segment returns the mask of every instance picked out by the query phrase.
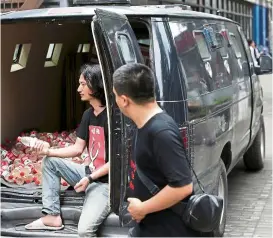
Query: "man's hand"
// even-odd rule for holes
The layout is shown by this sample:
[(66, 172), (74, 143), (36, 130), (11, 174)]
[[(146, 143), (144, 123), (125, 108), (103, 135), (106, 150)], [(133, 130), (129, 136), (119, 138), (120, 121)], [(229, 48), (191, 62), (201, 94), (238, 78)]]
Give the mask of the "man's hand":
[(36, 154), (43, 155), (47, 155), (48, 151), (50, 147), (50, 144), (48, 142), (40, 140), (36, 140), (35, 145), (31, 148), (34, 148), (32, 149), (38, 153)]
[(79, 193), (80, 192), (81, 192), (85, 191), (87, 187), (89, 184), (89, 179), (86, 177), (82, 178), (74, 187), (75, 191)]
[(135, 198), (128, 198), (127, 200), (129, 203), (128, 210), (134, 220), (139, 223), (147, 214), (145, 212), (143, 208), (143, 204), (139, 199)]

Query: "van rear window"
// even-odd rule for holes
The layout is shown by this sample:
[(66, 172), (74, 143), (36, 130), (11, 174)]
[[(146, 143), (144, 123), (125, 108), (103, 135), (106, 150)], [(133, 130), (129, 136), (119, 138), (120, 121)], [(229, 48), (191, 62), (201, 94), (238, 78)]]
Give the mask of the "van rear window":
[(195, 38), (200, 54), (203, 60), (204, 59), (210, 59), (211, 56), (210, 55), (209, 49), (204, 35), (203, 32), (195, 31), (194, 34)]

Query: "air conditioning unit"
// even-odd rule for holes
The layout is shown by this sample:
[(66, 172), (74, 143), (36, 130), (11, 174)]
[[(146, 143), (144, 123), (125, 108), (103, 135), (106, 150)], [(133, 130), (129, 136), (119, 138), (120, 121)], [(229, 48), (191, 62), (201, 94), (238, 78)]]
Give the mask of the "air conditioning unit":
[(73, 4), (76, 5), (130, 5), (131, 1), (129, 0), (73, 0)]

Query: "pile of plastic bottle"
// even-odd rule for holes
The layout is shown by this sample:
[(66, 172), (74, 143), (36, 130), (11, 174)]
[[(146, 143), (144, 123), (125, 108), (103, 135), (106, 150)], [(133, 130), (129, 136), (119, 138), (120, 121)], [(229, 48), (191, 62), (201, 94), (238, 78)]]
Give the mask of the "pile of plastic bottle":
[[(6, 141), (5, 145), (1, 145), (1, 177), (5, 179), (7, 182), (12, 183), (19, 185), (29, 184), (32, 183), (38, 186), (42, 186), (42, 161), (45, 156), (37, 154), (37, 153), (34, 149), (30, 147), (25, 145), (19, 138), (28, 137), (36, 138), (40, 140), (48, 142), (52, 148), (61, 148), (69, 146), (74, 144), (76, 140), (76, 130), (69, 132), (64, 131), (60, 133), (57, 132), (53, 133), (39, 133), (35, 131), (31, 131), (30, 133), (21, 133), (20, 137), (18, 137), (16, 141)], [(88, 154), (86, 149), (81, 156), (72, 158), (65, 158), (79, 164), (83, 163), (85, 159), (88, 159)], [(69, 186), (67, 182), (61, 179), (61, 186)]]

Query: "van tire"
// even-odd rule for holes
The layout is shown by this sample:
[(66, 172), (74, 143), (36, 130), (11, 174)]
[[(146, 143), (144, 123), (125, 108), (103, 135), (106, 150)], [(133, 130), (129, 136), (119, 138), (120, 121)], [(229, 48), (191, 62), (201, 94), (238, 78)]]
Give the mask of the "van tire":
[(259, 170), (263, 169), (264, 165), (265, 151), (265, 134), (264, 121), (263, 116), (261, 116), (260, 123), (260, 127), (258, 132), (252, 144), (245, 154), (243, 158), (244, 160), (245, 167), (250, 170)]
[(217, 195), (223, 197), (224, 204), (223, 208), (223, 212), (221, 222), (218, 228), (219, 229), (214, 230), (211, 235), (213, 237), (223, 237), (225, 230), (227, 214), (228, 195), (228, 188), (227, 177), (226, 168), (224, 163), (221, 158), (220, 163), (220, 173), (219, 180), (216, 192)]

